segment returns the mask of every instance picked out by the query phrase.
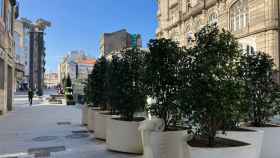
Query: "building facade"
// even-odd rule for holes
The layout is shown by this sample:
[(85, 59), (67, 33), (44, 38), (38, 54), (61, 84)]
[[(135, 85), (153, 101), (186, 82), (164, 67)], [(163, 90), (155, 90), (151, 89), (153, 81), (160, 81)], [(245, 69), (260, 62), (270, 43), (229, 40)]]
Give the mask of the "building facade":
[(30, 32), (33, 25), (31, 21), (27, 19), (23, 18), (16, 20), (14, 24), (15, 47), (16, 57), (16, 70), (15, 72), (17, 84), (17, 90), (27, 90), (28, 88), (29, 74), (29, 67), (30, 67), (29, 63), (30, 53), (29, 54), (30, 48), (30, 37), (29, 32)]
[(17, 0), (0, 0), (0, 114), (4, 114), (8, 111), (12, 110), (13, 95), (15, 80), (14, 81), (15, 63), (15, 44), (13, 31), (14, 27), (13, 25), (15, 20), (18, 16), (18, 5), (16, 1)]
[(65, 79), (69, 75), (72, 81), (76, 79), (77, 79), (77, 71), (76, 73), (77, 66), (77, 62), (79, 61), (88, 59), (88, 58), (83, 50), (78, 50), (80, 51), (71, 51), (64, 56), (60, 64), (59, 65), (59, 80), (62, 85), (62, 80)]
[(86, 60), (81, 60), (77, 62), (77, 79), (82, 80), (84, 81), (88, 79), (88, 75), (91, 74), (91, 73), (93, 69), (95, 64), (96, 64), (96, 60), (94, 59), (84, 59)]
[(47, 73), (45, 74), (44, 83), (45, 87), (50, 88), (56, 88), (54, 87), (58, 86), (59, 82), (58, 77), (58, 73)]
[(106, 56), (111, 53), (116, 51), (120, 51), (126, 48), (135, 47), (141, 48), (142, 46), (142, 42), (141, 35), (137, 34), (131, 34), (127, 32), (128, 31), (124, 29), (122, 30), (110, 33), (104, 33), (101, 38), (100, 43), (100, 55), (102, 56)]
[(63, 59), (59, 66), (59, 77), (60, 85), (63, 85), (63, 80), (67, 78), (68, 74), (72, 82), (73, 94), (75, 101), (80, 102), (78, 103), (83, 103), (84, 95), (84, 85), (83, 83), (87, 80), (88, 76), (92, 71), (96, 62), (96, 60), (85, 55), (84, 51), (72, 51), (66, 55)]
[(169, 38), (178, 42), (182, 46), (191, 46), (196, 32), (207, 23), (217, 23), (220, 28), (223, 28), (232, 32), (239, 42), (242, 48), (247, 51), (262, 51), (267, 53), (272, 56), (278, 70), (279, 70), (279, 17), (280, 13), (279, 8), (280, 7), (279, 0), (158, 0), (158, 10), (157, 14), (158, 20), (158, 27), (156, 31), (157, 38)]
[(38, 19), (32, 27), (29, 33), (30, 39), (29, 37), (30, 41), (29, 50), (30, 48), (29, 55), (29, 88), (30, 88), (36, 91), (37, 95), (41, 96), (43, 94), (44, 84), (45, 64), (45, 55), (46, 57), (45, 50), (45, 43), (44, 39), (45, 31), (46, 28), (51, 26), (51, 23), (47, 21), (42, 19)]

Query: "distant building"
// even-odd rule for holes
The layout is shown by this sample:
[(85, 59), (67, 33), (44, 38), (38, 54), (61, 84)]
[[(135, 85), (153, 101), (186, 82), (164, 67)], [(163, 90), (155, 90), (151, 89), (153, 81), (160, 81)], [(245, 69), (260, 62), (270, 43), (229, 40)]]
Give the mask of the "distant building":
[(142, 42), (141, 35), (137, 34), (131, 34), (127, 32), (128, 31), (124, 29), (122, 30), (110, 33), (104, 33), (101, 38), (100, 43), (100, 55), (102, 56), (106, 56), (113, 52), (119, 51), (126, 48), (134, 47), (141, 48), (142, 46)]
[(59, 83), (58, 77), (58, 73), (47, 73), (45, 74), (44, 83), (45, 87), (50, 88), (56, 87)]
[(89, 57), (85, 55), (86, 54), (82, 51), (72, 51), (65, 56), (59, 66), (59, 80), (61, 85), (63, 85), (63, 79), (64, 79), (69, 75), (71, 79), (72, 83), (73, 93), (74, 99), (78, 102), (82, 102), (84, 94), (83, 90), (84, 86), (83, 82), (87, 81), (88, 76), (92, 71), (96, 62), (96, 60)]
[(14, 30), (15, 42), (16, 62), (16, 70), (15, 68), (16, 73), (17, 89), (25, 90), (28, 88), (29, 74), (29, 67), (30, 49), (30, 39), (29, 32), (33, 25), (31, 21), (27, 19), (23, 18), (20, 19), (15, 21), (14, 25), (15, 29)]
[(45, 32), (44, 32), (47, 27), (50, 27), (51, 23), (43, 19), (39, 19), (34, 23), (26, 18), (22, 18), (18, 20), (14, 23), (15, 28), (14, 32), (15, 36), (16, 58), (16, 72), (17, 88), (22, 89), (32, 88), (37, 91), (37, 95), (42, 95), (43, 93), (45, 66), (45, 43), (44, 38)]
[(77, 79), (84, 80), (86, 80), (87, 79), (89, 74), (91, 73), (93, 69), (95, 64), (96, 64), (96, 60), (92, 59), (88, 59), (84, 60), (81, 60), (77, 62)]
[(43, 93), (44, 82), (45, 64), (45, 55), (46, 57), (45, 50), (45, 43), (44, 38), (45, 32), (44, 32), (46, 28), (51, 26), (51, 23), (42, 19), (38, 19), (33, 26), (30, 32), (30, 55), (29, 62), (30, 60), (29, 67), (29, 87), (37, 91), (37, 95), (42, 95)]
[(96, 60), (94, 59), (87, 59), (85, 60), (81, 60), (77, 62), (76, 73), (77, 71), (76, 79), (73, 83), (73, 87), (74, 97), (75, 100), (80, 103), (83, 103), (84, 95), (84, 86), (86, 85), (82, 84), (88, 79), (88, 75), (92, 72), (93, 69), (95, 64), (96, 64)]
[(89, 59), (89, 57), (87, 57), (84, 51), (80, 50), (81, 51), (73, 51), (69, 52), (66, 56), (64, 56), (60, 64), (59, 65), (59, 80), (61, 84), (63, 79), (64, 79), (69, 75), (72, 81), (73, 80), (77, 79), (77, 70), (76, 72), (77, 66), (77, 62), (83, 60)]

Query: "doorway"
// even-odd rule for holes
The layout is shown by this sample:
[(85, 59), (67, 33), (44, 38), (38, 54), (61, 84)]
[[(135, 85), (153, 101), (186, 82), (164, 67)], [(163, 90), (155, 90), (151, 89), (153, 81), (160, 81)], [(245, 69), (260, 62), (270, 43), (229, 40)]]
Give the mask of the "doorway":
[(4, 100), (5, 97), (4, 94), (5, 78), (5, 67), (4, 60), (0, 58), (0, 115), (3, 114), (3, 110), (5, 102), (4, 103), (5, 98)]
[(8, 76), (7, 80), (8, 78), (7, 83), (7, 109), (8, 111), (12, 111), (12, 102), (13, 98), (12, 100), (13, 96), (13, 70), (11, 66), (8, 66), (8, 74), (7, 78)]

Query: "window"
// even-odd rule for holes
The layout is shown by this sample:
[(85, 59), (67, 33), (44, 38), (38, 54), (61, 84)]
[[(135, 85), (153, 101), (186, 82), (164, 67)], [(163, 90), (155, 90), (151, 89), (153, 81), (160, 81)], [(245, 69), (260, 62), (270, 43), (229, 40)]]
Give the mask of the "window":
[(245, 42), (246, 43), (239, 43), (240, 48), (242, 49), (244, 54), (254, 54), (256, 51), (255, 47), (250, 44)]
[(213, 24), (218, 22), (218, 17), (216, 13), (214, 12), (213, 14), (212, 12), (208, 18), (208, 22), (209, 24)]
[(239, 31), (246, 27), (247, 27), (248, 23), (248, 0), (239, 0), (233, 4), (230, 9), (230, 29), (233, 31)]
[(169, 18), (171, 19), (169, 19), (171, 24), (172, 24), (176, 23), (179, 19), (178, 18), (179, 15), (178, 10), (178, 6), (175, 7), (171, 9), (169, 15), (170, 15)]
[(191, 8), (191, 4), (190, 0), (183, 0), (182, 4), (183, 2), (182, 6), (183, 4), (183, 11), (182, 9), (183, 13), (188, 13), (189, 12)]

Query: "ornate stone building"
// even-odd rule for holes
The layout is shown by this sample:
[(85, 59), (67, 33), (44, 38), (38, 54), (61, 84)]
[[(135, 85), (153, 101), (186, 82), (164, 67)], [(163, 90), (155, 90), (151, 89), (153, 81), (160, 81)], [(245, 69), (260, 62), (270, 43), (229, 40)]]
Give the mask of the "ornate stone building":
[(279, 70), (279, 11), (280, 4), (279, 0), (158, 0), (158, 10), (157, 15), (159, 24), (156, 33), (158, 38), (170, 38), (178, 42), (183, 46), (190, 46), (194, 38), (194, 34), (203, 26), (208, 23), (217, 23), (220, 28), (223, 28), (232, 32), (238, 40), (240, 44), (245, 51), (254, 51), (256, 50), (263, 51), (269, 54), (274, 58), (276, 66)]

